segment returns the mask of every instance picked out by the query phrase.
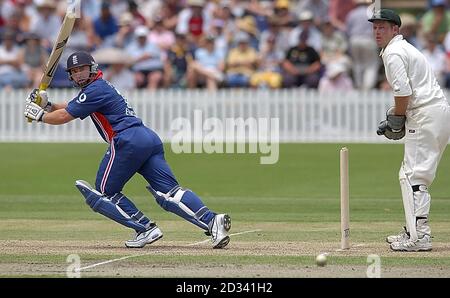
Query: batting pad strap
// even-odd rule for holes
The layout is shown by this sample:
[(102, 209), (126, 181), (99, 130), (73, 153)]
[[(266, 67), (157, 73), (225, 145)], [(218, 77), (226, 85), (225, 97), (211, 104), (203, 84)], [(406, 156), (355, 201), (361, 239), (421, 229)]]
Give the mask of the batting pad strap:
[(179, 186), (172, 188), (169, 192), (165, 193), (160, 192), (155, 190), (149, 184), (147, 188), (153, 195), (160, 206), (165, 210), (173, 213), (196, 225), (205, 230), (208, 230), (208, 227), (206, 223), (202, 221), (202, 216), (207, 214), (209, 210), (194, 193), (187, 189), (184, 189)]
[(114, 204), (118, 204), (120, 201), (124, 196), (124, 195), (120, 193), (117, 193), (111, 197), (110, 198), (111, 202)]
[(412, 186), (413, 193), (414, 192), (423, 191), (427, 191), (428, 189), (426, 185), (416, 185)]
[(137, 222), (139, 222), (144, 218), (144, 214), (140, 211), (138, 211), (138, 212), (132, 215), (131, 218)]
[(205, 206), (201, 208), (196, 212), (195, 217), (197, 218), (201, 218), (209, 211), (211, 211)]

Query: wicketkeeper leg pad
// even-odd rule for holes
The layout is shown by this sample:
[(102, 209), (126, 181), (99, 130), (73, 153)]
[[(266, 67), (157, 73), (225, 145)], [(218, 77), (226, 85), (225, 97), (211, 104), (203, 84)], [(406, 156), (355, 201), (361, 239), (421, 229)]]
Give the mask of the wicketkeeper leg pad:
[(208, 231), (208, 223), (214, 218), (215, 214), (208, 209), (197, 195), (188, 189), (184, 189), (179, 186), (174, 187), (168, 193), (164, 193), (155, 190), (149, 185), (147, 188), (155, 198), (157, 202), (162, 208), (179, 216), (187, 220), (205, 230)]
[(111, 196), (106, 196), (91, 187), (91, 185), (85, 181), (81, 180), (77, 180), (75, 185), (86, 199), (86, 203), (95, 211), (111, 219), (120, 224), (133, 229), (137, 232), (144, 232), (150, 227), (151, 221), (140, 211), (137, 208), (127, 197), (120, 193), (115, 194)]
[(410, 240), (415, 241), (418, 239), (416, 227), (416, 220), (414, 202), (414, 195), (411, 183), (406, 175), (403, 163), (399, 172), (399, 178), (401, 189), (403, 203), (407, 230), (410, 234)]
[(418, 235), (418, 237), (422, 237), (424, 235), (431, 235), (431, 231), (430, 227), (428, 223), (428, 218), (430, 209), (431, 201), (431, 197), (428, 191), (428, 186), (421, 184), (423, 185), (413, 185), (412, 187), (414, 196), (414, 200), (416, 223), (416, 228)]

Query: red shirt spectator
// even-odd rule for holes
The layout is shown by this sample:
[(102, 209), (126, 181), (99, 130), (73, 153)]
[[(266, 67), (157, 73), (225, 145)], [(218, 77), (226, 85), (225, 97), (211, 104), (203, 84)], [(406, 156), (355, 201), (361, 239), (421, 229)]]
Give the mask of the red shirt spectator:
[(189, 33), (197, 37), (202, 35), (203, 33), (203, 17), (200, 15), (193, 15), (190, 19), (188, 24), (189, 28)]

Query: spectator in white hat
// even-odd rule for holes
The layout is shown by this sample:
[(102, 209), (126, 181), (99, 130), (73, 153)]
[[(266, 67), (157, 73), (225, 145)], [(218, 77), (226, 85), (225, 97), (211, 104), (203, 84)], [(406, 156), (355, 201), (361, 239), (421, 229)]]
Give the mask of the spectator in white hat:
[(53, 0), (42, 0), (36, 5), (38, 14), (32, 19), (30, 29), (31, 32), (36, 32), (43, 41), (44, 46), (50, 50), (56, 40), (62, 21), (56, 14), (56, 2)]
[(128, 47), (127, 46), (126, 51), (133, 59), (133, 64), (132, 69), (136, 74), (137, 88), (147, 88), (153, 90), (157, 89), (161, 84), (163, 77), (163, 67), (164, 69), (162, 52), (157, 45), (148, 41), (149, 29), (145, 26), (139, 26), (135, 31), (136, 40)]
[(350, 77), (348, 76), (346, 67), (341, 63), (332, 63), (327, 66), (326, 71), (324, 76), (320, 79), (318, 88), (319, 92), (324, 92), (345, 91), (349, 91), (353, 90), (353, 83)]
[(298, 17), (298, 24), (291, 32), (289, 36), (289, 45), (292, 47), (297, 46), (300, 34), (304, 31), (308, 31), (308, 38), (307, 42), (309, 46), (313, 47), (319, 53), (322, 47), (321, 42), (321, 33), (318, 29), (314, 24), (314, 16), (312, 12), (307, 10), (301, 12)]
[(313, 13), (314, 19), (314, 24), (318, 27), (320, 27), (324, 21), (328, 18), (329, 7), (328, 4), (328, 0), (299, 0), (293, 11), (297, 13), (297, 14), (301, 13), (303, 11), (310, 11)]

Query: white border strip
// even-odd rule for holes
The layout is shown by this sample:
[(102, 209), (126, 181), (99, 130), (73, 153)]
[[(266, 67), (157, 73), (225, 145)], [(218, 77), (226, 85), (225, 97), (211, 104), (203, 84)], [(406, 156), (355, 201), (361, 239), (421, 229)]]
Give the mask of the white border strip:
[[(77, 272), (81, 272), (83, 270), (90, 269), (99, 266), (119, 261), (131, 258), (149, 255), (154, 254), (154, 252), (153, 251), (148, 253), (142, 254), (125, 256), (120, 258), (109, 260), (83, 267), (77, 268), (73, 271)], [(228, 235), (231, 236), (229, 237), (239, 235), (256, 232), (263, 231), (260, 229), (255, 229), (257, 230), (251, 230), (232, 234)], [(205, 243), (206, 243), (212, 240), (208, 239), (202, 241), (189, 244), (186, 246), (193, 246)]]

